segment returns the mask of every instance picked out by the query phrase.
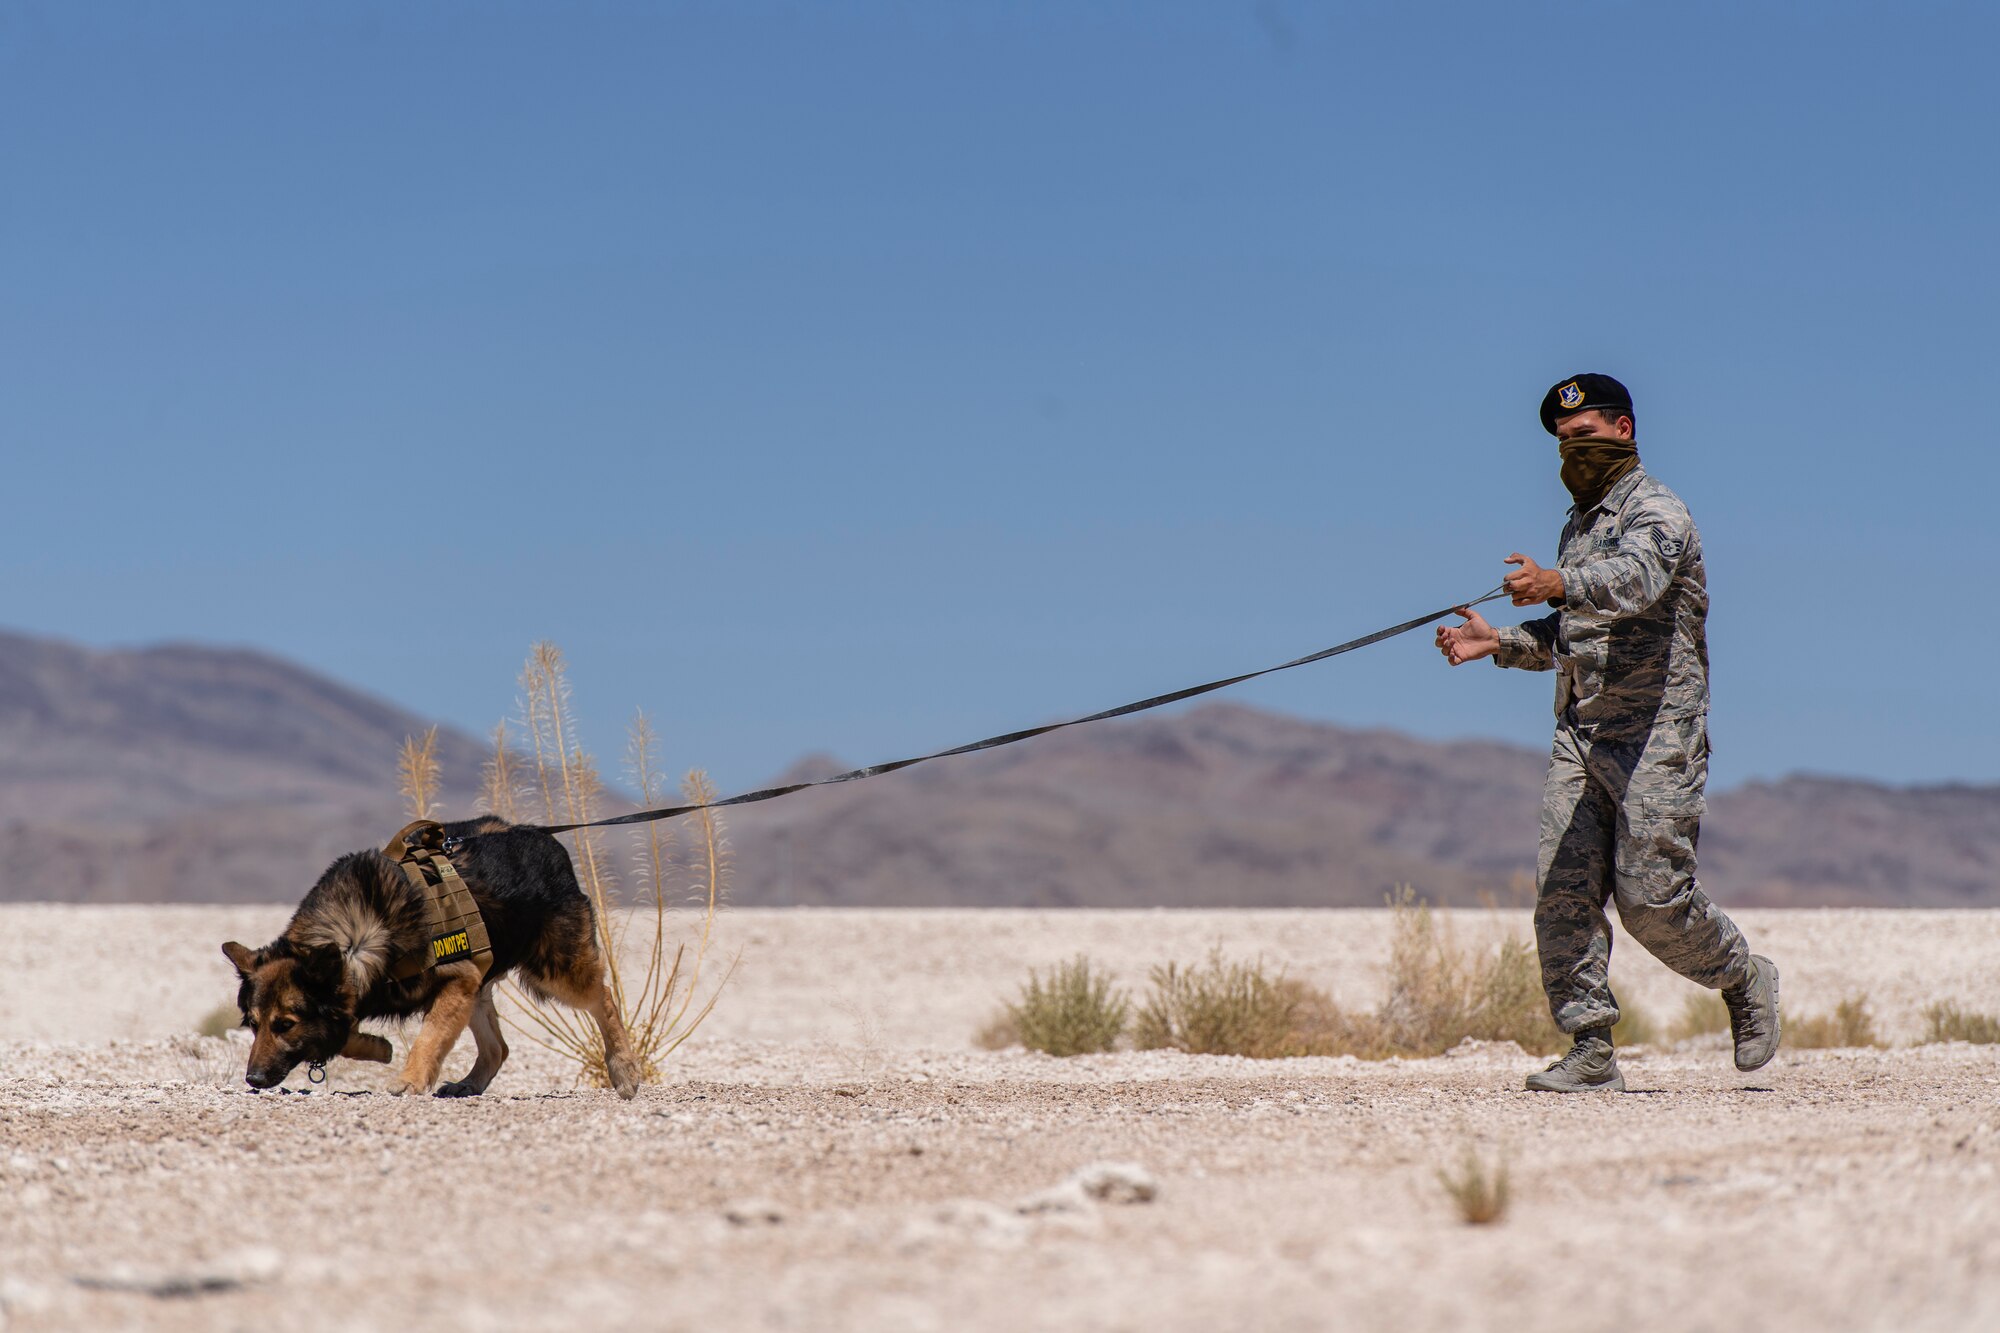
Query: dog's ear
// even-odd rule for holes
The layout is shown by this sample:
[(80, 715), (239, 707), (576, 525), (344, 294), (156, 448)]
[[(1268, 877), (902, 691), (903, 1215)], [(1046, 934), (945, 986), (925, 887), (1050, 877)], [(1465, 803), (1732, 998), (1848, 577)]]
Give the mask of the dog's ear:
[(305, 984), (326, 991), (338, 990), (345, 978), (345, 958), (337, 946), (323, 945), (310, 949), (298, 959), (299, 975)]
[(256, 956), (254, 952), (240, 943), (232, 941), (222, 945), (222, 950), (241, 977), (248, 977), (256, 965)]

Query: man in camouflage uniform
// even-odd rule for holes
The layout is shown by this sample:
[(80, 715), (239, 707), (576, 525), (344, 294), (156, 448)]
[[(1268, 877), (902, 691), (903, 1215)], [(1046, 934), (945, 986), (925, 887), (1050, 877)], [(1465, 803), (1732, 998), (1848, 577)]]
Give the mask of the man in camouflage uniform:
[(1639, 465), (1630, 395), (1609, 375), (1578, 375), (1552, 388), (1542, 404), (1542, 424), (1559, 439), (1563, 480), (1575, 499), (1553, 570), (1517, 553), (1504, 586), (1516, 607), (1550, 603), (1555, 614), (1497, 631), (1473, 610), (1460, 609), (1466, 624), (1439, 629), (1436, 643), (1453, 666), (1490, 656), (1500, 667), (1557, 671), (1555, 739), (1541, 818), (1538, 895), (1534, 918), (1543, 981), (1557, 1025), (1576, 1040), (1570, 1053), (1526, 1081), (1536, 1091), (1623, 1090), (1610, 1038), (1620, 1012), (1607, 978), (1612, 935), (1603, 907), (1614, 900), (1626, 931), (1669, 967), (1699, 984), (1721, 990), (1730, 1011), (1738, 1069), (1758, 1069), (1774, 1056), (1780, 1036), (1777, 968), (1751, 951), (1738, 927), (1700, 890), (1694, 870), (1708, 764), (1707, 595), (1699, 535), (1683, 502)]

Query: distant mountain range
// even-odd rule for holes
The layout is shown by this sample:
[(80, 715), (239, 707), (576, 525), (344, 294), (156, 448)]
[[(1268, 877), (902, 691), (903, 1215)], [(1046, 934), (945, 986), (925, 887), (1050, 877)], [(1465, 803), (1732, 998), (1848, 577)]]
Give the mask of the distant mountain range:
[[(1395, 885), (1408, 884), (1436, 903), (1525, 902), (1534, 861), (1545, 754), (1495, 742), (1436, 743), (1385, 731), (1358, 731), (1227, 704), (1059, 733), (1012, 749), (947, 761), (868, 784), (812, 793), (738, 814), (740, 902), (1174, 906), (1378, 905)], [(1894, 787), (1854, 780), (1795, 777), (1712, 794), (1701, 847), (1703, 882), (1724, 902), (1748, 905), (2000, 906), (2000, 786)], [(801, 776), (836, 769), (831, 759), (801, 765)]]
[[(105, 653), (16, 634), (0, 634), (0, 900), (127, 901), (294, 901), (336, 855), (386, 839), (404, 823), (396, 790), (397, 752), (404, 738), (429, 725), (413, 715), (265, 654), (179, 645)], [(438, 749), (447, 792), (462, 805), (477, 789), (483, 750), (466, 736), (440, 729)]]
[[(1432, 743), (1385, 731), (1359, 731), (1225, 704), (1067, 731), (1015, 747), (731, 812), (738, 904), (1198, 906), (1376, 905), (1398, 883), (1445, 904), (1521, 900), (1533, 861), (1543, 755), (1495, 742)], [(0, 901), (293, 901), (336, 854), (382, 841), (404, 821), (394, 784), (397, 748), (424, 720), (291, 664), (261, 654), (187, 646), (100, 652), (15, 634), (0, 634)], [(1713, 794), (1702, 843), (1703, 879), (1724, 903), (1748, 905), (2000, 906), (2000, 786), (1893, 787), (1858, 780), (1794, 777)], [(448, 812), (469, 814), (485, 748), (462, 733), (439, 729)], [(801, 761), (791, 777), (829, 773), (843, 766), (825, 756)]]

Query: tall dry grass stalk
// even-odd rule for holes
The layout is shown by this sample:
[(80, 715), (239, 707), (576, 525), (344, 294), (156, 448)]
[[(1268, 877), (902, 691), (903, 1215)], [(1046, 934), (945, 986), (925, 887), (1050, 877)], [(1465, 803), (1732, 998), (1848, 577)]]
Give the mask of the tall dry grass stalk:
[[(674, 946), (671, 961), (666, 956), (670, 915), (668, 903), (674, 868), (669, 856), (673, 831), (661, 821), (639, 826), (642, 890), (652, 906), (652, 927), (643, 982), (628, 1004), (621, 972), (613, 971), (614, 992), (637, 1054), (649, 1079), (656, 1072), (658, 1062), (673, 1052), (712, 1011), (734, 967), (734, 960), (698, 1010), (692, 1010), (713, 939), (714, 922), (724, 896), (731, 855), (716, 812), (708, 806), (720, 795), (705, 773), (690, 769), (679, 787), (685, 803), (704, 806), (690, 817), (700, 838), (692, 882), (703, 917), (690, 959), (686, 942)], [(653, 762), (658, 735), (642, 710), (628, 728), (628, 766), (647, 809), (662, 804), (667, 790)]]
[[(702, 916), (691, 956), (686, 942), (669, 947), (672, 902), (681, 871), (671, 858), (672, 830), (659, 822), (633, 827), (640, 844), (637, 871), (640, 895), (653, 909), (643, 972), (629, 979), (622, 958), (628, 921), (616, 912), (617, 884), (602, 830), (584, 829), (568, 833), (578, 877), (594, 908), (611, 999), (626, 1024), (644, 1082), (656, 1080), (662, 1063), (713, 1011), (734, 962), (697, 1006), (702, 976), (714, 938), (715, 919), (726, 897), (729, 851), (721, 823), (712, 809), (689, 816), (696, 834), (691, 883)], [(540, 808), (541, 823), (587, 822), (599, 816), (604, 787), (593, 759), (578, 745), (566, 665), (558, 647), (546, 641), (534, 645), (521, 676), (521, 720), (529, 750), (518, 760), (510, 759), (504, 729), (496, 734), (495, 756), (488, 764), (488, 783), (498, 789), (519, 769), (513, 803)], [(564, 1008), (542, 1008), (514, 987), (515, 1029), (544, 1047), (577, 1063), (584, 1082), (609, 1087), (601, 1033), (586, 1016)], [(657, 733), (642, 712), (628, 731), (628, 764), (645, 808), (661, 805), (666, 787), (656, 767)], [(717, 793), (704, 774), (691, 770), (680, 788), (688, 803), (712, 802)]]
[[(662, 822), (633, 826), (637, 896), (651, 911), (651, 934), (642, 952), (643, 967), (628, 974), (623, 958), (629, 920), (619, 909), (619, 881), (604, 829), (582, 829), (566, 834), (579, 884), (592, 903), (610, 997), (627, 1027), (643, 1081), (656, 1081), (663, 1061), (712, 1013), (735, 962), (701, 995), (718, 914), (726, 900), (730, 856), (726, 835), (714, 810), (687, 816), (694, 829), (689, 865), (674, 860), (672, 828)], [(511, 822), (558, 824), (588, 822), (602, 815), (604, 785), (594, 759), (579, 745), (565, 661), (559, 647), (546, 641), (534, 644), (520, 676), (520, 718), (495, 727), (493, 753), (484, 766), (481, 807)], [(610, 1087), (601, 1032), (587, 1016), (562, 1006), (544, 1007), (510, 980), (503, 1020), (521, 1036), (577, 1065), (581, 1081)], [(656, 766), (657, 733), (641, 712), (628, 730), (628, 767), (646, 809), (662, 804), (667, 787)], [(434, 728), (421, 747), (406, 741), (404, 794), (418, 818), (435, 818)], [(702, 917), (688, 942), (672, 943), (676, 904), (685, 889)], [(680, 785), (687, 803), (708, 803), (718, 795), (706, 775), (694, 769)], [(429, 769), (409, 762), (413, 750), (423, 754)]]
[(400, 749), (398, 771), (399, 789), (412, 819), (436, 819), (440, 771), (436, 755), (437, 726), (427, 728), (421, 739), (407, 735)]
[(522, 781), (518, 756), (511, 748), (508, 724), (503, 720), (493, 730), (493, 755), (483, 766), (480, 808), (510, 822), (519, 822), (519, 798)]

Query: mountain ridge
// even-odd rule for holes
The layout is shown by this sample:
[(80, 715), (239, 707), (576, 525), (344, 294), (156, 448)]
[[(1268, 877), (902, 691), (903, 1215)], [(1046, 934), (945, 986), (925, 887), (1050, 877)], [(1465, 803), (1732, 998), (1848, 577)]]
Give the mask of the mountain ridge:
[[(727, 813), (737, 852), (737, 901), (758, 904), (1185, 906), (1373, 905), (1400, 883), (1443, 903), (1522, 899), (1534, 856), (1544, 752), (1493, 740), (1424, 741), (1386, 728), (1355, 729), (1214, 701), (1191, 709), (1120, 720)], [(102, 651), (0, 630), (0, 900), (137, 901), (293, 901), (336, 854), (380, 842), (404, 820), (394, 781), (399, 743), (430, 724), (402, 708), (266, 652), (182, 643)], [(1702, 850), (1704, 880), (1722, 901), (1748, 905), (2000, 906), (2000, 784), (1884, 784), (1840, 775), (1798, 774), (1712, 793)], [(438, 729), (446, 811), (469, 815), (487, 748), (457, 730)], [(804, 754), (771, 784), (828, 776), (849, 767), (830, 754)]]

